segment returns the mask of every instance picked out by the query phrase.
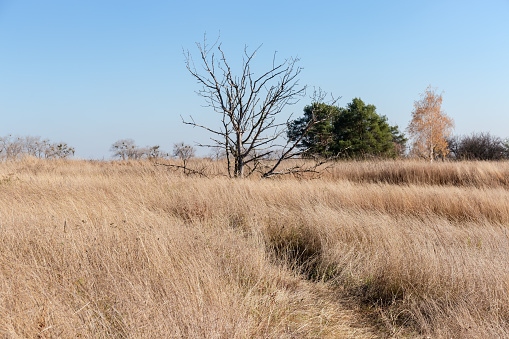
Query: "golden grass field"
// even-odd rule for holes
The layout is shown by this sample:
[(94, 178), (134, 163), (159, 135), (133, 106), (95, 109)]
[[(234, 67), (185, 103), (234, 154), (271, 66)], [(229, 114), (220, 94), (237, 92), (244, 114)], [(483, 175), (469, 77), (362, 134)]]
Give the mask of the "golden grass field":
[(150, 162), (115, 162), (28, 159), (0, 164), (0, 333), (2, 338), (331, 338), (427, 337), (438, 338), (509, 338), (509, 162), (485, 162), (431, 163), (410, 161), (338, 162), (318, 178), (230, 179), (220, 176), (223, 163), (197, 159), (192, 165), (205, 169), (210, 178), (187, 176)]

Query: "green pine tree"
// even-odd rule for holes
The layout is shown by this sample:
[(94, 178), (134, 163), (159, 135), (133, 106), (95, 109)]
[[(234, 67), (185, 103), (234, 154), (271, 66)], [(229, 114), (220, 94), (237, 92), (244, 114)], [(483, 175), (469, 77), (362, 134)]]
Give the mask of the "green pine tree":
[(344, 108), (320, 104), (313, 104), (304, 108), (304, 117), (293, 121), (289, 124), (288, 137), (293, 142), (303, 135), (305, 127), (314, 117), (318, 121), (304, 136), (298, 146), (308, 155), (317, 155), (327, 157), (335, 156), (356, 158), (373, 157), (394, 157), (404, 154), (406, 139), (396, 126), (390, 126), (385, 116), (377, 115), (375, 105), (367, 105), (359, 98), (355, 98)]

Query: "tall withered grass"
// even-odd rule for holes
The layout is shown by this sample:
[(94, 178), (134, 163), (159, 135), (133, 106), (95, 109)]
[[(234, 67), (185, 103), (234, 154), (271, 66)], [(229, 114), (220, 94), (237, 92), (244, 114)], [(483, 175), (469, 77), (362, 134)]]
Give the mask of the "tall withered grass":
[[(490, 163), (350, 162), (337, 163), (315, 181), (300, 178), (235, 180), (211, 175), (207, 178), (188, 176), (148, 162), (25, 161), (0, 163), (0, 333), (6, 337), (321, 337), (509, 337), (509, 216), (508, 163)], [(195, 161), (213, 174), (221, 173), (221, 163)]]
[(399, 185), (438, 185), (461, 186), (476, 187), (480, 188), (485, 187), (503, 187), (507, 188), (509, 185), (509, 162), (464, 161), (460, 162), (439, 162), (429, 163), (413, 160), (396, 160), (392, 161), (359, 161), (339, 162), (335, 164), (329, 172), (328, 177), (334, 179), (344, 179), (356, 182), (375, 183), (385, 183)]

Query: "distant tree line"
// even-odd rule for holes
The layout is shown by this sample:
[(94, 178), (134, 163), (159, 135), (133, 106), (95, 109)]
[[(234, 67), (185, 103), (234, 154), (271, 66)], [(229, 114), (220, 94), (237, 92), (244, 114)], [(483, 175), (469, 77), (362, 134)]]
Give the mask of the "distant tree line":
[[(452, 160), (509, 160), (509, 139), (504, 139), (486, 132), (475, 133), (468, 135), (452, 136), (450, 132), (454, 122), (440, 111), (441, 98), (429, 87), (420, 101), (416, 102), (412, 120), (407, 131), (411, 132), (413, 141), (411, 147), (407, 148), (407, 138), (399, 129), (397, 125), (390, 125), (386, 116), (377, 114), (375, 105), (367, 105), (359, 98), (354, 98), (345, 108), (316, 102), (304, 107), (304, 117), (287, 122), (287, 139), (291, 142), (297, 142), (296, 147), (301, 150), (300, 156), (304, 158), (345, 159), (363, 159), (407, 157), (420, 157), (432, 161), (437, 158)], [(42, 159), (52, 159), (67, 158), (74, 155), (76, 149), (63, 142), (58, 143), (39, 137), (15, 137), (9, 135), (0, 138), (0, 160), (15, 160), (27, 155)], [(193, 146), (182, 143), (175, 143), (171, 153), (163, 151), (159, 145), (142, 147), (136, 145), (133, 139), (121, 139), (112, 144), (110, 150), (115, 158), (122, 160), (138, 160), (147, 159), (152, 160), (174, 158), (181, 160), (183, 170), (192, 173), (192, 169), (188, 168), (188, 162), (197, 153)], [(209, 157), (223, 161), (226, 157), (221, 149), (213, 149), (217, 151)], [(278, 160), (277, 155), (274, 159), (265, 155), (264, 160)], [(310, 121), (316, 122), (311, 126)]]
[(74, 155), (75, 149), (66, 143), (56, 143), (40, 137), (33, 137), (29, 136), (21, 137), (15, 137), (8, 135), (9, 136), (0, 137), (0, 159), (5, 160), (10, 160), (19, 158), (23, 156), (30, 156), (43, 159), (48, 159), (67, 158)]
[[(289, 122), (288, 138), (297, 138), (301, 132), (300, 128), (311, 118), (311, 111), (320, 116), (320, 121), (302, 139), (298, 146), (304, 149), (303, 157), (311, 157), (315, 156), (354, 159), (410, 157), (414, 154), (406, 152), (406, 137), (399, 131), (398, 126), (392, 126), (387, 123), (387, 117), (376, 114), (374, 105), (366, 105), (359, 99), (355, 99), (345, 108), (333, 107), (322, 104), (313, 104), (304, 108), (304, 117)], [(446, 139), (447, 154), (444, 159), (455, 160), (509, 160), (509, 139), (504, 139), (486, 132), (480, 132), (467, 135), (452, 136)], [(68, 158), (74, 155), (75, 149), (64, 142), (56, 143), (40, 137), (14, 137), (10, 135), (0, 138), (0, 160), (15, 160), (27, 155), (41, 159), (59, 159)], [(165, 152), (158, 145), (154, 146), (138, 147), (133, 139), (124, 139), (114, 142), (110, 149), (114, 157), (124, 160), (138, 160), (147, 159), (151, 160), (175, 158), (183, 162), (185, 168), (189, 159), (195, 158), (196, 150), (193, 146), (181, 142), (175, 144), (171, 153)], [(212, 154), (210, 158), (218, 160), (224, 159), (224, 154)]]

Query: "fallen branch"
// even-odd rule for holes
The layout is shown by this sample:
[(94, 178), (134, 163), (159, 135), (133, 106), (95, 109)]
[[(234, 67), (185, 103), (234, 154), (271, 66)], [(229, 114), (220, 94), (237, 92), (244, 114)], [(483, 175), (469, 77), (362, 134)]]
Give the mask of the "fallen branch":
[(155, 163), (155, 165), (165, 166), (168, 167), (176, 169), (182, 169), (185, 175), (186, 174), (187, 175), (194, 174), (207, 178), (209, 177), (201, 171), (192, 169), (185, 166), (170, 164), (159, 163)]

